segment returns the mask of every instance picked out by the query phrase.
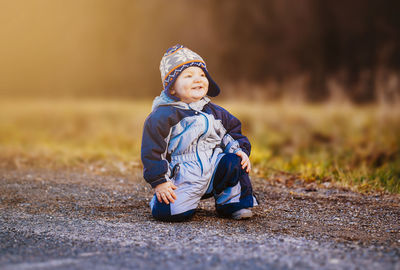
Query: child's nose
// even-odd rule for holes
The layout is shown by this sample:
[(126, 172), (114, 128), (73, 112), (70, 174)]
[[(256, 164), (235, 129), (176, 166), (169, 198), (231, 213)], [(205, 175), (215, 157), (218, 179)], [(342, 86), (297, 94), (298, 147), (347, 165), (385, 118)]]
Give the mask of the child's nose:
[(194, 77), (195, 82), (199, 82), (203, 80), (201, 79), (204, 78), (200, 75), (198, 75)]

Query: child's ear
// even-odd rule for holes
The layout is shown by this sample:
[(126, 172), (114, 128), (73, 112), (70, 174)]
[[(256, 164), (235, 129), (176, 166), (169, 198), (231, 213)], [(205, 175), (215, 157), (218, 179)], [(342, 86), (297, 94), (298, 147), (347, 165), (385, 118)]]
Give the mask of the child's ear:
[(175, 91), (172, 87), (170, 90), (170, 94), (173, 95), (175, 95), (176, 92)]

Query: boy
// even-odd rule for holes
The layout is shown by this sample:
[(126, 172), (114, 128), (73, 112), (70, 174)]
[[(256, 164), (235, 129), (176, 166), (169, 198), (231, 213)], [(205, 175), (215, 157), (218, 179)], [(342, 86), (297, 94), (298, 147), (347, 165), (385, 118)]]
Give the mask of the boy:
[(251, 168), (249, 157), (251, 147), (247, 138), (241, 134), (241, 122), (224, 109), (212, 103), (206, 95), (213, 97), (217, 96), (220, 90), (209, 74), (204, 61), (199, 55), (185, 47), (178, 44), (168, 49), (162, 58), (160, 66), (161, 76), (164, 88), (160, 96), (156, 97), (153, 103), (152, 111), (145, 121), (142, 141), (141, 156), (144, 167), (144, 178), (156, 191), (150, 203), (152, 214), (156, 219), (167, 221), (182, 221), (191, 217), (201, 199), (214, 196), (215, 200), (217, 213), (222, 216), (238, 219), (250, 218), (253, 214), (249, 208), (257, 205), (257, 201), (253, 194), (250, 180), (248, 174)]

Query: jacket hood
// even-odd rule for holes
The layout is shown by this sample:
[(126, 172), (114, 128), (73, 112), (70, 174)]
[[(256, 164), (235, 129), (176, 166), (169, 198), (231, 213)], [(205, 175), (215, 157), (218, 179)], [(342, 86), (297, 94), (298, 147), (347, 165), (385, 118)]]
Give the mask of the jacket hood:
[(202, 110), (202, 109), (206, 104), (210, 102), (210, 99), (207, 97), (203, 97), (201, 100), (188, 104), (184, 102), (174, 99), (165, 93), (165, 91), (162, 91), (160, 95), (156, 97), (153, 101), (152, 110), (153, 111), (160, 106), (172, 106), (177, 107), (183, 109), (187, 109)]

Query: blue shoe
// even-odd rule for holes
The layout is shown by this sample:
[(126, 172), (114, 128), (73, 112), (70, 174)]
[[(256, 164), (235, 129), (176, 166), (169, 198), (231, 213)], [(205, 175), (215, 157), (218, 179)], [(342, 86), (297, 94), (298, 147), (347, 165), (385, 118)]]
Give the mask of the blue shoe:
[(246, 208), (242, 208), (244, 209), (241, 209), (232, 213), (232, 218), (236, 220), (240, 220), (247, 219), (251, 218), (252, 216), (253, 215), (251, 210)]

